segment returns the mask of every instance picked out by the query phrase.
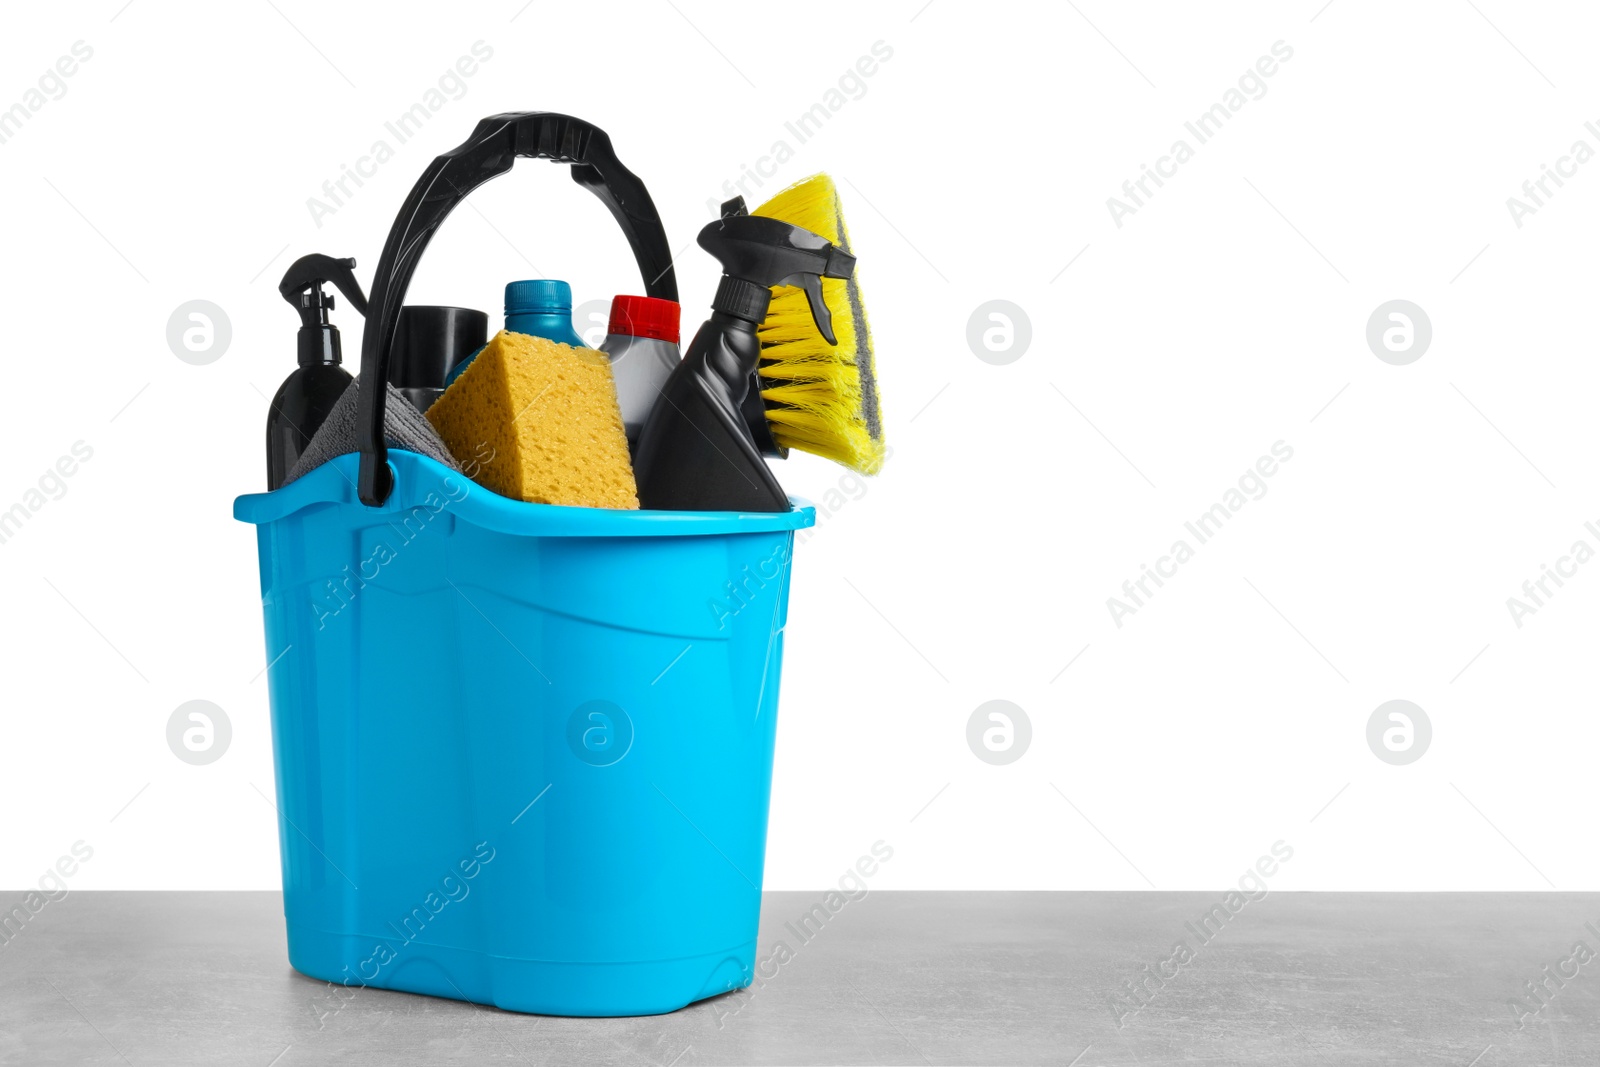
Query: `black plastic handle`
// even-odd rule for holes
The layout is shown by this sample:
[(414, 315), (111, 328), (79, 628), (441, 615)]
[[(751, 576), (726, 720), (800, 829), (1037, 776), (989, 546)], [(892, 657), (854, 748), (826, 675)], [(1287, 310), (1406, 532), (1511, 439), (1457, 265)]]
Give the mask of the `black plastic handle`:
[(390, 232), (372, 282), (362, 346), (358, 418), (360, 451), (359, 496), (367, 506), (380, 506), (393, 491), (383, 431), (387, 391), (371, 383), (384, 383), (404, 297), (422, 252), (452, 209), (476, 187), (510, 169), (517, 157), (543, 158), (572, 165), (572, 178), (599, 197), (619, 223), (637, 260), (647, 296), (676, 301), (678, 297), (671, 252), (655, 207), (643, 183), (617, 159), (607, 133), (582, 120), (548, 111), (499, 114), (481, 120), (467, 141), (435, 159), (411, 190)]

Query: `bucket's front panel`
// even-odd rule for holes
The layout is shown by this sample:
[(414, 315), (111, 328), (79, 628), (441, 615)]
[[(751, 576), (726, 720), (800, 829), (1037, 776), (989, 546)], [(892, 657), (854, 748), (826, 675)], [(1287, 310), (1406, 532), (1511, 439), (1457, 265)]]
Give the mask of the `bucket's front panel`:
[[(505, 843), (489, 891), (505, 921), (499, 933), (507, 955), (553, 960), (672, 958), (739, 946), (754, 936), (759, 903), (776, 708), (774, 623), (780, 624), (790, 534), (646, 539), (528, 539), (465, 531), (458, 582), (477, 607), (457, 630), (464, 673), (464, 713), (473, 751), (491, 761), (476, 778), (479, 813)], [(730, 595), (729, 584), (748, 567), (767, 574)]]

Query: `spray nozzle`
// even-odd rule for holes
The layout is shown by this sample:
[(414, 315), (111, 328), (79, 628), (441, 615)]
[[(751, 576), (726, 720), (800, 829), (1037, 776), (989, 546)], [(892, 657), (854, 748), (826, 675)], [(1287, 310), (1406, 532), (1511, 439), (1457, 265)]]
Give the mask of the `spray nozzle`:
[(855, 257), (817, 234), (777, 219), (749, 215), (741, 196), (722, 204), (722, 217), (703, 228), (698, 237), (699, 245), (721, 262), (724, 272), (712, 308), (758, 325), (764, 320), (771, 298), (770, 287), (790, 284), (804, 290), (817, 330), (830, 345), (836, 344), (831, 317), (822, 293), (821, 278), (848, 279), (854, 271)]
[(367, 301), (353, 273), (357, 261), (353, 258), (336, 259), (322, 254), (309, 254), (295, 261), (288, 269), (279, 284), (280, 295), (300, 314), (303, 327), (313, 328), (330, 324), (327, 313), (335, 306), (333, 298), (323, 292), (322, 285), (333, 283), (357, 312), (366, 316)]

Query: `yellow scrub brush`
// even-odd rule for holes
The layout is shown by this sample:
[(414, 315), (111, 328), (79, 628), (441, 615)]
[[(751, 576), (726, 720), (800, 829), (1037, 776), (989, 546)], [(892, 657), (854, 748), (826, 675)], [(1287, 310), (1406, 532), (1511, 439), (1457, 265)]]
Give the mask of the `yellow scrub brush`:
[[(762, 347), (757, 372), (769, 435), (778, 446), (815, 453), (866, 475), (880, 471), (886, 451), (870, 330), (858, 281), (854, 273), (846, 279), (822, 277), (822, 296), (830, 313), (837, 344), (829, 344), (817, 327), (805, 290), (791, 285), (773, 286), (770, 307), (757, 332)], [(815, 233), (848, 254), (853, 254), (834, 182), (827, 174), (816, 174), (789, 187), (755, 209), (751, 214), (776, 219)]]

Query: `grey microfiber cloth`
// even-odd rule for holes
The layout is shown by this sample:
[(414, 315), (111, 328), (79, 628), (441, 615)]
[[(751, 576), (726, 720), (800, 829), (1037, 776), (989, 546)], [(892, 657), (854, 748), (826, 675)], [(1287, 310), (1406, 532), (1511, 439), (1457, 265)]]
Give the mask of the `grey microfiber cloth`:
[[(353, 380), (335, 404), (298, 461), (285, 478), (286, 485), (336, 457), (359, 451), (358, 417), (358, 380)], [(427, 456), (455, 471), (461, 468), (425, 416), (391, 385), (386, 385), (385, 436), (388, 447), (408, 450)]]

